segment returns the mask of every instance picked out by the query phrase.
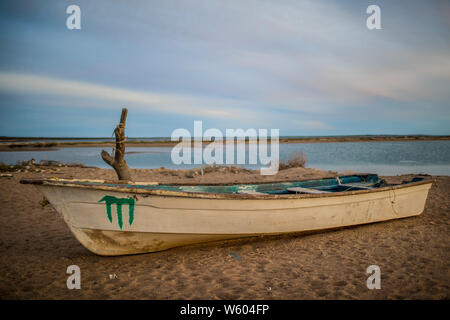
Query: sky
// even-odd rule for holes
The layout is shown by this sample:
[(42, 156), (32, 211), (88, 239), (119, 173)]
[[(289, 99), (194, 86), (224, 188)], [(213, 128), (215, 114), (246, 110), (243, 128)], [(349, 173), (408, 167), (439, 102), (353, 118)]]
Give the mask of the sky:
[[(280, 129), (280, 136), (299, 136), (373, 134), (450, 134), (450, 1), (376, 0), (365, 1), (337, 0), (242, 0), (88, 1), (70, 0), (35, 1), (7, 0), (0, 3), (0, 136), (75, 137), (109, 137), (119, 119), (121, 107), (128, 107), (127, 135), (131, 137), (169, 136), (176, 128), (185, 128), (193, 132), (194, 119), (203, 121), (203, 128), (234, 129)], [(73, 3), (81, 8), (81, 30), (68, 30), (66, 8)], [(366, 25), (368, 6), (376, 4), (381, 8), (381, 29), (369, 30)]]

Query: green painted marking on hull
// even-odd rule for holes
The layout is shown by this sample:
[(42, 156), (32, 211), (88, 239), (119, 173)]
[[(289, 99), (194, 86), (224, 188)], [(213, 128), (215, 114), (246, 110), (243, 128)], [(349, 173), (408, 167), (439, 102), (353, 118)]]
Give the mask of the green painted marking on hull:
[(112, 223), (111, 205), (110, 203), (106, 203), (106, 207), (108, 220)]
[(131, 206), (129, 206), (129, 225), (131, 226), (134, 220), (134, 198), (133, 200), (133, 205)]
[(118, 204), (117, 202), (116, 207), (118, 219), (118, 224), (120, 228), (121, 230), (123, 225), (122, 214), (122, 206), (119, 202)]
[(112, 196), (105, 196), (100, 200), (97, 202), (103, 202), (104, 200), (106, 207), (106, 211), (108, 220), (112, 223), (111, 205), (114, 204), (116, 205), (116, 210), (118, 221), (119, 228), (122, 230), (123, 224), (122, 209), (122, 205), (124, 204), (128, 204), (129, 214), (129, 225), (131, 226), (134, 220), (134, 209), (135, 201), (132, 197), (128, 198), (119, 198)]

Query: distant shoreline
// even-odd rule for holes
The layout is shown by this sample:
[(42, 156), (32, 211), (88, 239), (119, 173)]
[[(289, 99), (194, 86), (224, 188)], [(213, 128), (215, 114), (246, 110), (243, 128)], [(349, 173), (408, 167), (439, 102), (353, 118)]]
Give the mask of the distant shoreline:
[[(51, 151), (63, 148), (86, 147), (112, 147), (115, 143), (113, 140), (109, 141), (88, 141), (91, 140), (98, 140), (104, 138), (63, 138), (11, 137), (0, 137), (0, 142), (4, 142), (0, 146), (0, 152), (17, 151)], [(357, 135), (359, 136), (311, 137), (280, 137), (280, 143), (324, 143), (347, 142), (390, 142), (413, 141), (431, 141), (450, 140), (450, 136), (407, 135)], [(176, 141), (162, 140), (144, 141), (137, 138), (130, 138), (134, 139), (126, 144), (127, 147), (170, 147), (180, 143)], [(60, 140), (56, 142), (26, 142), (37, 140)], [(203, 144), (207, 144), (211, 141), (203, 141)], [(70, 141), (72, 140), (87, 140), (85, 141)]]

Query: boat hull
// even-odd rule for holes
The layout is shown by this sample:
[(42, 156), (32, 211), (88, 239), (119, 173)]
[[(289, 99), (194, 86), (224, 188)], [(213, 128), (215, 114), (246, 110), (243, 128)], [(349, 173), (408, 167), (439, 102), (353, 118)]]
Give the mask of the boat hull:
[[(367, 192), (348, 192), (326, 196), (318, 196), (286, 198), (260, 198), (256, 197), (236, 198), (172, 196), (149, 194), (133, 192), (81, 188), (58, 185), (36, 185), (62, 217), (81, 244), (94, 253), (107, 256), (152, 252), (189, 244), (245, 237), (309, 231), (357, 225), (419, 215), (423, 212), (430, 187), (433, 182), (406, 185), (398, 188), (388, 188)], [(106, 197), (113, 199), (134, 199), (119, 205), (111, 203), (109, 215), (106, 202), (98, 202)]]

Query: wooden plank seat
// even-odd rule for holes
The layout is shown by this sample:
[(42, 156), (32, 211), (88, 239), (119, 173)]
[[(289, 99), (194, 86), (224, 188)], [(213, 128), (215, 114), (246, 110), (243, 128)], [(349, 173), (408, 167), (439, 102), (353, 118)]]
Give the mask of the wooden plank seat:
[(244, 194), (259, 195), (264, 195), (267, 193), (256, 192), (258, 191), (246, 190), (242, 190), (237, 192), (240, 194)]
[(340, 184), (340, 186), (351, 188), (358, 188), (368, 190), (374, 188), (371, 186), (369, 186), (365, 184), (359, 183), (349, 183), (347, 184)]
[(326, 191), (314, 189), (309, 188), (298, 187), (294, 187), (285, 189), (291, 192), (300, 193), (314, 194), (318, 194), (331, 193), (328, 191)]

